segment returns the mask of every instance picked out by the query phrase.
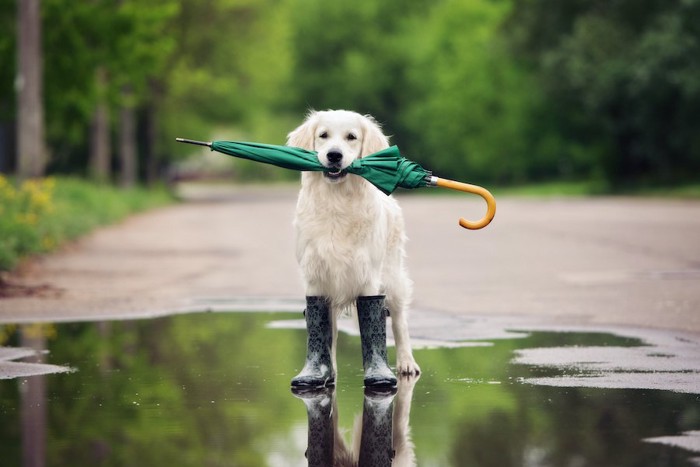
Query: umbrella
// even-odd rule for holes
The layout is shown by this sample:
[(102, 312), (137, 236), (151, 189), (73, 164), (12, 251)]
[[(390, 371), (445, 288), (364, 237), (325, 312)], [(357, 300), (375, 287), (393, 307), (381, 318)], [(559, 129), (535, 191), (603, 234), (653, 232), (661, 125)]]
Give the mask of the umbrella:
[[(480, 229), (489, 224), (495, 215), (496, 203), (491, 193), (483, 187), (437, 177), (417, 163), (402, 156), (396, 145), (353, 161), (346, 171), (364, 178), (388, 196), (399, 187), (410, 189), (431, 186), (438, 186), (479, 195), (487, 202), (487, 214), (480, 220), (475, 222), (460, 218), (459, 225), (470, 230)], [(218, 141), (208, 142), (177, 138), (178, 142), (207, 146), (212, 150), (236, 157), (274, 165), (283, 168), (302, 171), (330, 171), (317, 160), (316, 152), (294, 147), (248, 142)]]

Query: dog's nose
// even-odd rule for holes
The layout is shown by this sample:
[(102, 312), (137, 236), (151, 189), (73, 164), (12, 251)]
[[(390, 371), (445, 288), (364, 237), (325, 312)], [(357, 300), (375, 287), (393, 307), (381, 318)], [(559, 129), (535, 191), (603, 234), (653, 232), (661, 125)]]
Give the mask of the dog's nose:
[(330, 164), (337, 164), (341, 161), (343, 156), (342, 153), (336, 150), (332, 150), (327, 153), (327, 158)]

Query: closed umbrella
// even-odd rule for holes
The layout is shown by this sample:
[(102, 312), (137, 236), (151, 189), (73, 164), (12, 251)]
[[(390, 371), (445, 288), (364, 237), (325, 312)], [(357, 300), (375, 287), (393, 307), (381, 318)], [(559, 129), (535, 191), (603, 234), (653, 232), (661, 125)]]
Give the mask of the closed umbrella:
[[(402, 156), (396, 145), (356, 160), (345, 171), (363, 177), (387, 195), (392, 193), (399, 187), (409, 189), (431, 186), (437, 186), (479, 195), (487, 202), (487, 214), (480, 220), (475, 222), (460, 218), (459, 223), (462, 227), (472, 230), (480, 229), (489, 224), (495, 215), (496, 204), (494, 198), (489, 191), (482, 187), (433, 176), (431, 172), (425, 169), (417, 163)], [(248, 142), (219, 141), (207, 142), (176, 138), (180, 142), (206, 146), (215, 151), (236, 157), (269, 164), (288, 169), (302, 171), (331, 171), (317, 160), (316, 152), (294, 147)]]

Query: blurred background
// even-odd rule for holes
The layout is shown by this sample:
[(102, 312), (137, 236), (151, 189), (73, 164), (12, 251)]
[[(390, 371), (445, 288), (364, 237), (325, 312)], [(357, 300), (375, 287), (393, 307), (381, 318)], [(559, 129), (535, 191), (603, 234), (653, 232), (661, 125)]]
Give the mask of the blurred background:
[(298, 173), (229, 157), (175, 142), (175, 138), (245, 140), (281, 145), (310, 109), (343, 108), (374, 115), (404, 154), (441, 176), (487, 186), (498, 193), (572, 194), (631, 193), (700, 197), (700, 0), (356, 0), (348, 3), (317, 0), (7, 0), (0, 2), (0, 271), (13, 268), (22, 256), (51, 250), (62, 242), (138, 210), (166, 203), (173, 198), (163, 187), (182, 180), (267, 181), (297, 180)]
[[(43, 64), (41, 94), (44, 129), (33, 138), (42, 144), (44, 163), (30, 175), (64, 173), (127, 184), (160, 179), (194, 149), (175, 144), (174, 137), (241, 139), (281, 144), (309, 109), (344, 108), (375, 115), (405, 155), (446, 176), (501, 186), (554, 180), (585, 183), (601, 191), (694, 183), (700, 179), (700, 0), (359, 0), (350, 3), (316, 0), (19, 0), (0, 2), (0, 172), (15, 173), (22, 166), (18, 126), (23, 104), (19, 95), (31, 71), (22, 71), (18, 36), (31, 29), (19, 10), (25, 2), (39, 5), (39, 59), (25, 62)], [(232, 161), (225, 169), (241, 179), (296, 178), (296, 174), (269, 167)], [(203, 171), (201, 164), (189, 162), (180, 171)]]

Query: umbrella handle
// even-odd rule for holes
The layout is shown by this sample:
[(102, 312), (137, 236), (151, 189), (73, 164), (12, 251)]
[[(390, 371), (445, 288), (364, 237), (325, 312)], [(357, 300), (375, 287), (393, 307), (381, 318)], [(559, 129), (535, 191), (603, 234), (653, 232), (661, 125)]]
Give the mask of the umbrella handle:
[(492, 194), (486, 189), (479, 186), (436, 177), (432, 177), (431, 184), (434, 185), (459, 191), (475, 194), (480, 196), (486, 201), (487, 207), (487, 214), (480, 220), (475, 222), (467, 220), (463, 218), (459, 218), (459, 225), (470, 230), (478, 230), (488, 225), (494, 218), (496, 210), (496, 201)]

